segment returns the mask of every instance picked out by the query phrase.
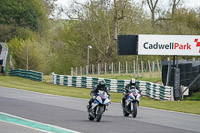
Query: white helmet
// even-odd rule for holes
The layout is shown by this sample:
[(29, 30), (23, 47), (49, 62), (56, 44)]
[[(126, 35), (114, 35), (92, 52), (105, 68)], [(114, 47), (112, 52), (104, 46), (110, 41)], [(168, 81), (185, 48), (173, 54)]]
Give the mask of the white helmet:
[(130, 85), (136, 85), (136, 81), (133, 77), (130, 81)]

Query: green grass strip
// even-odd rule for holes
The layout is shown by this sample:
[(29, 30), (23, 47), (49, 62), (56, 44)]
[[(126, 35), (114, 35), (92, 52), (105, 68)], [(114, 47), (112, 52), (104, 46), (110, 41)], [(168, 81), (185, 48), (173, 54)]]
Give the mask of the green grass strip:
[(57, 127), (51, 125), (45, 124), (38, 122), (33, 121), (21, 118), (15, 116), (7, 115), (9, 114), (0, 113), (0, 120), (6, 122), (12, 123), (14, 124), (21, 125), (35, 129), (37, 129), (49, 132), (58, 133), (75, 133), (75, 131), (68, 130), (63, 128)]

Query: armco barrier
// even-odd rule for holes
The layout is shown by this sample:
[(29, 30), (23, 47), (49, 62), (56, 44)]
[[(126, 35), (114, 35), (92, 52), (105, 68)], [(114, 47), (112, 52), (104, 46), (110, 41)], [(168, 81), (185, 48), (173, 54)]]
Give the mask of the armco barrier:
[[(124, 87), (129, 83), (129, 80), (124, 80), (108, 79), (91, 77), (72, 76), (60, 75), (52, 73), (52, 83), (55, 84), (60, 85), (77, 87), (86, 88), (91, 88), (98, 84), (98, 80), (99, 81), (103, 79), (106, 81), (106, 87), (107, 87), (113, 92), (123, 92)], [(136, 81), (136, 84), (141, 88), (143, 96), (144, 95), (150, 97), (154, 99), (161, 100), (173, 101), (173, 87), (165, 86), (159, 85), (161, 84), (156, 84), (151, 82), (143, 81)]]
[(16, 76), (29, 79), (37, 81), (43, 81), (43, 73), (31, 70), (17, 69), (13, 69), (15, 70), (10, 70), (9, 73), (10, 76)]

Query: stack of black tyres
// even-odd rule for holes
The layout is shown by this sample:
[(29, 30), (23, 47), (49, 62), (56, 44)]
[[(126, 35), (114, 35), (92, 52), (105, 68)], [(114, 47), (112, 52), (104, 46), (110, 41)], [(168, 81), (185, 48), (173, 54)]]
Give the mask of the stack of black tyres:
[(180, 64), (178, 65), (180, 69), (180, 83), (181, 85), (185, 84), (186, 80), (186, 65), (182, 63), (183, 64)]
[[(182, 85), (187, 86), (191, 84), (194, 80), (200, 73), (200, 61), (191, 61), (179, 60), (178, 68), (180, 68), (180, 85)], [(162, 64), (162, 80), (164, 85), (166, 85), (167, 80), (168, 66), (168, 61), (163, 61)], [(189, 91), (189, 95), (192, 95), (194, 91), (195, 92), (199, 92), (200, 90), (200, 77), (197, 81), (191, 86)], [(174, 74), (175, 70), (173, 68), (172, 61), (171, 63), (171, 73), (170, 77), (169, 86), (173, 86), (174, 82)]]
[(167, 77), (168, 67), (168, 61), (163, 61), (162, 64), (162, 81), (165, 86), (166, 86), (167, 82), (166, 84), (167, 81)]

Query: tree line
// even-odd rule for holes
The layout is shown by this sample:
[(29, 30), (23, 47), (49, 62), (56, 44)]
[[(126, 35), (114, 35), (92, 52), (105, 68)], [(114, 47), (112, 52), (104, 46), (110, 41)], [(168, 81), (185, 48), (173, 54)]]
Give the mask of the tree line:
[[(9, 49), (9, 54), (12, 55), (12, 60), (16, 68), (29, 69), (43, 72), (47, 74), (54, 72), (61, 74), (70, 74), (71, 67), (85, 66), (87, 62), (87, 49), (89, 45), (93, 47), (90, 50), (90, 63), (94, 64), (99, 63), (124, 61), (122, 60), (131, 61), (135, 60), (136, 56), (121, 56), (117, 55), (117, 35), (122, 34), (161, 34), (196, 35), (200, 34), (200, 14), (199, 9), (187, 8), (183, 6), (184, 2), (183, 0), (169, 0), (168, 2), (161, 0), (143, 0), (139, 2), (135, 0), (89, 0), (84, 3), (79, 3), (75, 0), (72, 3), (67, 9), (58, 8), (56, 5), (56, 0), (0, 0), (0, 41), (8, 43)], [(166, 56), (139, 56), (139, 60), (147, 61), (148, 60), (163, 60), (167, 58)], [(66, 19), (57, 19), (54, 15), (55, 8), (61, 12), (65, 13)], [(189, 57), (180, 57), (184, 59)]]

